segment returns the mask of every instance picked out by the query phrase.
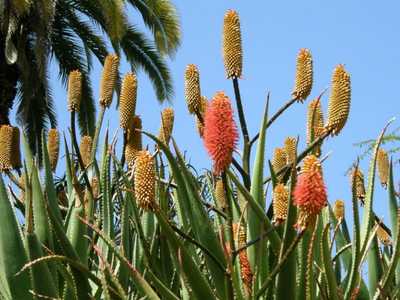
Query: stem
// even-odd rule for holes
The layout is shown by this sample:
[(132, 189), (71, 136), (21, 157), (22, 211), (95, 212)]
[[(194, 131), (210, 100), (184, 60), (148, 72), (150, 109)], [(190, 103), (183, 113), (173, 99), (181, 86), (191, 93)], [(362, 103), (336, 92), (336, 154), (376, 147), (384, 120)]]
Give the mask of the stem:
[(233, 215), (231, 203), (230, 198), (228, 191), (228, 185), (227, 178), (225, 170), (222, 174), (222, 178), (224, 190), (227, 201), (227, 223), (228, 229), (227, 227), (229, 242), (229, 246), (230, 244), (229, 251), (227, 260), (228, 274), (226, 279), (227, 281), (227, 299), (234, 299), (234, 295), (232, 278), (233, 270), (233, 254), (235, 251), (233, 228), (232, 223), (233, 219)]
[(266, 289), (277, 274), (279, 273), (283, 266), (286, 261), (294, 250), (298, 243), (301, 239), (303, 236), (306, 230), (302, 230), (296, 237), (285, 253), (282, 257), (282, 258), (272, 271), (265, 281), (264, 282), (259, 290), (255, 296), (257, 300)]
[(249, 142), (249, 136), (248, 132), (245, 118), (242, 104), (241, 99), (238, 81), (238, 77), (233, 77), (232, 82), (233, 80), (233, 85), (234, 89), (236, 102), (237, 106), (240, 124), (245, 144)]
[[(294, 104), (297, 100), (296, 98), (293, 98), (289, 100), (268, 120), (266, 127), (268, 129), (277, 118), (287, 109)], [(250, 146), (251, 146), (256, 142), (259, 137), (259, 133), (257, 133), (250, 142)]]
[(125, 150), (127, 142), (127, 130), (124, 130), (123, 139), (123, 146), (121, 158), (121, 162), (120, 162), (122, 166), (123, 167), (125, 163)]
[(91, 160), (94, 161), (96, 154), (97, 146), (100, 133), (102, 124), (104, 117), (104, 115), (106, 108), (105, 106), (101, 106), (101, 109), (99, 113), (98, 119), (95, 130), (95, 134), (93, 140), (92, 147)]

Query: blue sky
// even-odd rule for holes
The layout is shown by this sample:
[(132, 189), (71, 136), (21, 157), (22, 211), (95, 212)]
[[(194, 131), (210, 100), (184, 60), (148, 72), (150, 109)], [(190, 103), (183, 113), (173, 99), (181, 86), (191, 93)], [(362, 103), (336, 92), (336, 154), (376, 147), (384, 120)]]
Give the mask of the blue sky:
[[(339, 198), (344, 199), (347, 205), (346, 215), (350, 218), (350, 196), (349, 179), (343, 174), (361, 151), (352, 145), (358, 141), (376, 137), (389, 118), (399, 115), (397, 87), (399, 83), (400, 57), (400, 20), (398, 16), (400, 5), (399, 1), (387, 1), (379, 3), (375, 1), (212, 1), (192, 1), (174, 0), (181, 18), (182, 30), (182, 44), (175, 57), (169, 64), (174, 79), (175, 95), (172, 103), (159, 105), (148, 79), (141, 71), (138, 75), (139, 80), (137, 112), (142, 116), (145, 131), (157, 133), (159, 125), (160, 111), (168, 105), (174, 106), (176, 118), (174, 136), (182, 150), (187, 150), (192, 163), (199, 169), (211, 167), (211, 163), (197, 134), (194, 120), (188, 113), (185, 105), (183, 76), (186, 65), (190, 63), (196, 64), (200, 69), (202, 94), (210, 98), (217, 91), (223, 90), (233, 99), (232, 82), (225, 79), (221, 50), (221, 35), (224, 12), (228, 9), (235, 9), (240, 14), (244, 54), (243, 77), (240, 81), (241, 92), (251, 136), (258, 131), (267, 90), (271, 92), (270, 113), (275, 112), (290, 96), (294, 81), (296, 54), (300, 48), (309, 48), (313, 54), (314, 64), (314, 87), (309, 100), (303, 104), (296, 104), (270, 128), (267, 134), (267, 155), (269, 159), (274, 148), (282, 145), (285, 136), (300, 136), (300, 150), (305, 147), (305, 128), (307, 103), (329, 85), (332, 72), (336, 64), (343, 63), (351, 75), (352, 85), (352, 102), (350, 115), (346, 126), (339, 136), (328, 140), (323, 147), (323, 153), (333, 152), (324, 165), (324, 173), (328, 188), (328, 196), (331, 203)], [(67, 128), (66, 93), (58, 81), (56, 67), (51, 75), (54, 97), (56, 102), (60, 128)], [(378, 185), (374, 209), (389, 223), (385, 191)], [(106, 113), (105, 121), (110, 123), (110, 128), (116, 131), (118, 124), (118, 112), (113, 108)], [(101, 69), (96, 65), (92, 76), (95, 93), (98, 96), (98, 85)], [(328, 92), (322, 99), (323, 111), (327, 113)], [(120, 70), (123, 74), (131, 68), (123, 61)], [(367, 160), (361, 163), (363, 171), (367, 172)], [(391, 129), (400, 126), (397, 120)], [(136, 21), (138, 16), (132, 15)]]

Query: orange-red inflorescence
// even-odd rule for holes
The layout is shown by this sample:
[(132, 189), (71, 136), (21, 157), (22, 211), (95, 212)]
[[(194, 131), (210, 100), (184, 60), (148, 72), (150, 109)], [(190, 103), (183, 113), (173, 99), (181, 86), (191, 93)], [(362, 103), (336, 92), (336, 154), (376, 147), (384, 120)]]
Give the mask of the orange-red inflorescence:
[[(299, 175), (293, 194), (294, 199), (294, 203), (300, 210), (299, 221), (298, 219), (297, 227), (302, 230), (306, 228), (309, 222), (314, 217), (319, 214), (322, 209), (327, 205), (327, 194), (321, 170), (317, 166), (310, 168), (308, 168)], [(309, 155), (305, 160), (304, 165), (308, 159), (317, 162), (314, 155)]]
[(233, 112), (229, 98), (222, 92), (218, 92), (207, 106), (204, 123), (204, 143), (206, 148), (214, 163), (214, 172), (218, 175), (228, 167), (232, 160), (232, 153), (235, 148), (238, 138), (238, 134), (236, 125), (234, 121)]

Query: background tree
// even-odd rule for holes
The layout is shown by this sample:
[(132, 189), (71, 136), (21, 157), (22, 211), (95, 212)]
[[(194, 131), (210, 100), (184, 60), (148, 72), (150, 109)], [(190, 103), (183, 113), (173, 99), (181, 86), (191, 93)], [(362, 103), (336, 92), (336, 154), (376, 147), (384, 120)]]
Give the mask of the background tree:
[[(154, 87), (159, 101), (171, 98), (173, 91), (171, 78), (164, 57), (173, 55), (180, 43), (180, 27), (175, 8), (169, 0), (101, 0), (97, 1), (87, 0), (39, 0), (35, 1), (27, 0), (1, 1), (0, 9), (0, 124), (10, 124), (9, 113), (18, 98), (17, 120), (27, 134), (32, 149), (36, 152), (39, 147), (39, 133), (48, 126), (55, 127), (57, 122), (48, 77), (50, 59), (55, 59), (59, 68), (59, 76), (66, 87), (68, 72), (79, 69), (83, 77), (81, 110), (79, 116), (80, 133), (92, 135), (94, 130), (95, 109), (92, 89), (89, 77), (94, 58), (103, 63), (105, 57), (109, 51), (124, 56), (133, 70), (142, 67), (150, 79)], [(142, 30), (132, 23), (128, 15), (129, 5), (137, 10), (142, 17), (145, 24), (152, 33), (152, 38), (147, 37)], [(107, 40), (111, 44), (112, 50), (107, 48)]]

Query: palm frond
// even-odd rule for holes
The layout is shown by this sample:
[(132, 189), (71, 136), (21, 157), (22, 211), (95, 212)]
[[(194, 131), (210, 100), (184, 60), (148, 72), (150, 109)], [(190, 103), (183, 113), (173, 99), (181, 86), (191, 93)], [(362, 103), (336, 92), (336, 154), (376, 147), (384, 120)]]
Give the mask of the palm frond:
[(128, 0), (140, 13), (146, 26), (152, 31), (157, 49), (163, 54), (174, 55), (181, 42), (180, 27), (178, 15), (175, 7), (170, 1), (162, 0)]
[(152, 42), (145, 37), (144, 34), (139, 31), (132, 25), (130, 25), (120, 43), (128, 62), (132, 65), (132, 69), (140, 65), (148, 75), (156, 91), (157, 99), (161, 102), (165, 100), (171, 100), (173, 95), (172, 80), (169, 70), (164, 60), (154, 46)]

